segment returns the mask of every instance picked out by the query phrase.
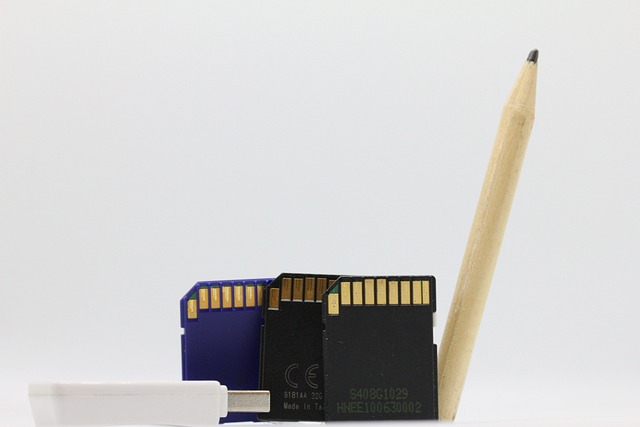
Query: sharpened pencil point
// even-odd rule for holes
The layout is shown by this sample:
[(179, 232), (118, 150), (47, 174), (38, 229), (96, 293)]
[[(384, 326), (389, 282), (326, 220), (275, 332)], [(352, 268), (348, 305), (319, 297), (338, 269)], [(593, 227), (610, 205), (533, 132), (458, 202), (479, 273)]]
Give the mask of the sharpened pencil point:
[(527, 61), (535, 63), (537, 63), (538, 57), (538, 51), (539, 50), (535, 49), (531, 51), (530, 52), (527, 58)]

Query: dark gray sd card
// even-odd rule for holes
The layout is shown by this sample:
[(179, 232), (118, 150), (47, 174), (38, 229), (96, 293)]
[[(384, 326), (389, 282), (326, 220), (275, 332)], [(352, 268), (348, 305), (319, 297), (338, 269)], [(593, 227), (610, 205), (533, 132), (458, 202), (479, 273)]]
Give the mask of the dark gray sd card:
[(436, 346), (433, 342), (433, 314), (435, 310), (435, 278), (431, 276), (401, 276), (397, 277), (341, 277), (326, 292), (323, 299), (325, 402), (325, 417), (326, 421), (347, 420), (389, 420), (438, 419)]
[(323, 325), (322, 320), (322, 295), (338, 276), (305, 274), (284, 274), (276, 278), (266, 289), (263, 309), (264, 323), (262, 334), (260, 377), (260, 389), (270, 390), (271, 409), (269, 413), (259, 414), (259, 419), (267, 421), (324, 421), (324, 386), (322, 338)]

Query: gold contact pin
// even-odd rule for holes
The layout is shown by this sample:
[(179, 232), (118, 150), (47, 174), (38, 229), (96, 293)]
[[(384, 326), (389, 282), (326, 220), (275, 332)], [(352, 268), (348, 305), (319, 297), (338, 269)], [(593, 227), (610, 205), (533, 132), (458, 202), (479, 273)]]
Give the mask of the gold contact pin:
[(389, 304), (392, 305), (398, 305), (399, 303), (399, 293), (398, 282), (396, 281), (390, 281), (389, 284)]
[(255, 302), (255, 289), (254, 285), (247, 285), (245, 290), (246, 294), (246, 307), (255, 307), (256, 303)]
[(344, 282), (339, 285), (340, 287), (341, 304), (344, 305), (351, 305), (351, 283), (349, 282)]
[(216, 287), (211, 287), (210, 293), (211, 299), (211, 308), (214, 309), (220, 309), (221, 305), (220, 294), (220, 287), (218, 286), (214, 286)]
[(315, 301), (315, 278), (313, 277), (307, 277), (306, 279), (305, 277), (304, 297), (304, 301), (313, 302)]
[(202, 310), (208, 310), (209, 308), (209, 288), (207, 287), (201, 287), (198, 292), (199, 296), (199, 308)]
[(422, 281), (422, 303), (428, 305), (430, 304), (430, 282), (428, 281)]
[(334, 316), (339, 314), (339, 294), (337, 293), (331, 293), (327, 296), (328, 308), (327, 306), (328, 314)]
[(301, 278), (294, 278), (293, 283), (293, 301), (302, 301), (303, 297), (303, 279)]
[(422, 296), (421, 281), (413, 281), (413, 304), (416, 305), (421, 305), (422, 303)]
[(234, 307), (236, 308), (240, 308), (244, 307), (244, 287), (241, 285), (235, 285), (234, 288)]
[(322, 297), (327, 288), (327, 279), (325, 278), (318, 278), (316, 281), (316, 301), (318, 302), (322, 302)]
[(376, 289), (376, 293), (377, 305), (386, 305), (387, 303), (387, 299), (386, 290), (387, 288), (386, 283), (386, 279), (382, 278), (378, 278), (376, 282), (377, 287)]
[(263, 298), (265, 285), (258, 285), (256, 288), (257, 304), (259, 307), (263, 306)]
[(286, 301), (290, 301), (291, 299), (292, 285), (292, 280), (290, 277), (286, 277), (282, 279), (280, 289), (281, 300)]
[(187, 302), (187, 318), (190, 319), (197, 319), (198, 315), (197, 306), (197, 300), (195, 299), (189, 299)]
[(375, 294), (374, 279), (365, 279), (364, 282), (364, 301), (365, 305), (374, 305), (375, 303)]
[(225, 308), (232, 308), (232, 287), (230, 286), (222, 286), (222, 307)]
[(410, 281), (401, 281), (400, 284), (400, 301), (401, 305), (410, 305), (411, 303), (411, 285)]
[(271, 288), (269, 291), (269, 302), (268, 309), (271, 310), (278, 310), (279, 308), (280, 294), (280, 289), (276, 288)]
[(357, 281), (359, 282), (353, 282), (353, 305), (362, 305), (363, 303), (363, 297), (362, 282)]

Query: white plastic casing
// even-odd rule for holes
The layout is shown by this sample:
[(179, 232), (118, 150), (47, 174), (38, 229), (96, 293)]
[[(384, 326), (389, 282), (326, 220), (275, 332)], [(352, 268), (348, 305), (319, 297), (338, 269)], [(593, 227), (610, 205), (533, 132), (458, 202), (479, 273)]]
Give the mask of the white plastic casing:
[(156, 424), (182, 426), (212, 426), (218, 424), (219, 418), (227, 415), (228, 396), (226, 387), (215, 381), (186, 381), (182, 382), (154, 382), (80, 383), (63, 383), (29, 384), (29, 395), (36, 426), (102, 426), (148, 424)]

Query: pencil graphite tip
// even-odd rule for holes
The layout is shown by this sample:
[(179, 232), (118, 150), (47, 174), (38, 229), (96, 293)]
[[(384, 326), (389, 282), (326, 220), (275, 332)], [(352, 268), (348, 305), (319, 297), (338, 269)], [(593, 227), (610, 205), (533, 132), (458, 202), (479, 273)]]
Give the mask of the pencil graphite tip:
[(527, 58), (527, 61), (535, 63), (537, 63), (538, 57), (538, 50), (536, 49), (532, 50), (531, 50)]

